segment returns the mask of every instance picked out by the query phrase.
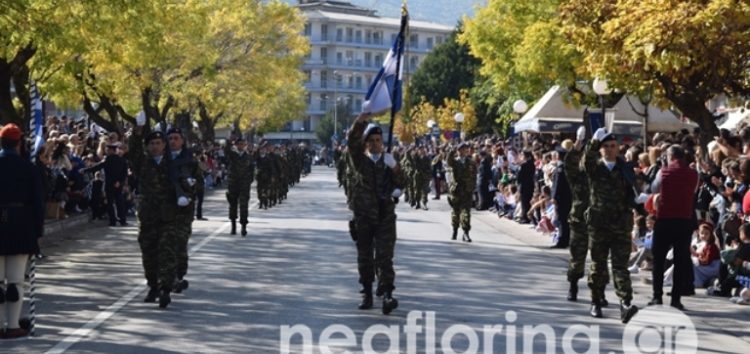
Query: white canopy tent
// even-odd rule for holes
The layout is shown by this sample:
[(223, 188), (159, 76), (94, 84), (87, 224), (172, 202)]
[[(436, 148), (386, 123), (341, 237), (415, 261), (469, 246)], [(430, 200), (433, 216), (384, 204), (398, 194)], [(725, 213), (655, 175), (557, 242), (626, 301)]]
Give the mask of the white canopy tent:
[(743, 108), (728, 113), (728, 117), (724, 123), (719, 126), (720, 129), (726, 129), (731, 131), (735, 130), (740, 123), (744, 121), (750, 121), (750, 110)]
[[(583, 116), (586, 107), (582, 106), (577, 108), (565, 103), (563, 99), (564, 90), (558, 86), (552, 86), (527, 112), (514, 126), (515, 133), (526, 131), (539, 133), (564, 132), (572, 132), (583, 123)], [(637, 97), (629, 96), (624, 96), (615, 106), (607, 109), (607, 115), (614, 113), (614, 131), (619, 134), (643, 136), (643, 124), (644, 118), (635, 111), (644, 112), (644, 106)], [(651, 104), (648, 108), (648, 120), (647, 124), (649, 133), (660, 132), (675, 132), (682, 129), (696, 127), (696, 124), (683, 122), (671, 111), (659, 109)]]

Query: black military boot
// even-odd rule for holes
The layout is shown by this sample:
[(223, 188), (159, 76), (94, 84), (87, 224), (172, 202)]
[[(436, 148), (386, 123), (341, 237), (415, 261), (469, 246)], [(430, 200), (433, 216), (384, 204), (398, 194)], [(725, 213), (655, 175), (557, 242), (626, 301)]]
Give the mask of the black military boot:
[(465, 242), (471, 243), (472, 241), (467, 230), (463, 233), (462, 240)]
[(577, 281), (570, 281), (570, 285), (567, 297), (567, 301), (575, 302), (577, 299), (578, 288)]
[(247, 235), (246, 224), (244, 223), (242, 224), (241, 225), (241, 233), (242, 237), (245, 237)]
[(590, 315), (595, 318), (602, 318), (603, 316), (600, 302), (596, 300), (592, 300), (590, 312)]
[(188, 281), (182, 278), (178, 278), (175, 282), (174, 287), (173, 285), (174, 293), (178, 294), (187, 289), (189, 285)]
[(155, 287), (150, 287), (148, 292), (146, 296), (143, 301), (146, 303), (154, 303), (159, 296), (159, 292), (157, 288)]
[(620, 305), (621, 315), (621, 319), (622, 323), (628, 323), (631, 318), (638, 312), (638, 308), (634, 305), (631, 305), (629, 301), (623, 301)]
[(364, 284), (363, 287), (362, 295), (363, 297), (362, 302), (357, 306), (361, 310), (365, 310), (370, 309), (373, 307), (373, 303), (372, 284)]
[(452, 240), (457, 240), (457, 236), (458, 230), (459, 229), (455, 228), (453, 230), (452, 236)]
[(647, 306), (663, 305), (663, 301), (661, 296), (654, 296), (651, 301), (648, 302)]
[(10, 302), (16, 302), (19, 300), (20, 296), (18, 289), (16, 284), (12, 283), (9, 283), (5, 291), (5, 301)]
[(398, 307), (398, 301), (394, 298), (392, 296), (392, 291), (388, 291), (384, 293), (382, 312), (385, 316), (389, 314)]
[(3, 289), (4, 288), (0, 288), (0, 304), (4, 304), (5, 302), (5, 293)]
[(169, 289), (162, 289), (159, 295), (159, 306), (160, 308), (165, 309), (171, 302), (171, 298), (170, 294), (171, 290)]
[(236, 222), (235, 220), (231, 220), (231, 229), (230, 234), (232, 235), (236, 235)]

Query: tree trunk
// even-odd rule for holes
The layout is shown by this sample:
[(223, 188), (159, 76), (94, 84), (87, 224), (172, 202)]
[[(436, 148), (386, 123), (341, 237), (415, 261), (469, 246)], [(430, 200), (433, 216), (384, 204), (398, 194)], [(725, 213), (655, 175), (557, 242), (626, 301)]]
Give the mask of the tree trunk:
[(202, 141), (212, 143), (215, 139), (215, 126), (218, 121), (223, 115), (223, 113), (220, 113), (214, 117), (211, 117), (203, 103), (199, 101), (199, 109), (198, 113), (201, 119), (198, 122), (198, 126), (201, 133)]
[(12, 102), (11, 85), (12, 76), (10, 70), (10, 64), (4, 60), (0, 60), (0, 124), (3, 125), (10, 123), (14, 123), (23, 129), (25, 128), (22, 122), (21, 117), (14, 107)]

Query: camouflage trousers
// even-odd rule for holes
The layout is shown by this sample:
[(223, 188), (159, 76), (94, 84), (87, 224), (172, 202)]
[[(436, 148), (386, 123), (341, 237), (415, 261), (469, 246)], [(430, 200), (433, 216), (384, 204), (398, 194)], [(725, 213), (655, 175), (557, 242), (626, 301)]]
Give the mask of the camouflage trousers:
[(258, 199), (260, 203), (265, 205), (269, 201), (271, 197), (270, 193), (271, 193), (271, 180), (258, 179), (257, 184), (257, 193)]
[(569, 224), (571, 232), (569, 248), (570, 255), (567, 279), (570, 282), (575, 282), (584, 277), (585, 264), (589, 248), (589, 240), (587, 231), (587, 227), (584, 223), (574, 222)]
[(229, 220), (237, 220), (238, 216), (238, 206), (239, 208), (239, 218), (241, 224), (248, 224), (248, 211), (250, 195), (250, 183), (229, 186), (226, 196), (229, 203)]
[(454, 230), (458, 229), (460, 227), (465, 232), (469, 232), (471, 228), (471, 207), (461, 207), (461, 205), (452, 205), (451, 220), (452, 226)]
[(176, 232), (178, 236), (178, 243), (176, 251), (176, 259), (177, 263), (176, 268), (176, 275), (179, 280), (187, 274), (188, 264), (188, 246), (190, 237), (192, 233), (192, 217), (190, 218), (186, 218), (182, 220), (178, 220), (175, 224)]
[(628, 230), (616, 230), (600, 229), (589, 227), (589, 245), (592, 261), (588, 282), (589, 287), (591, 291), (592, 300), (596, 301), (604, 298), (604, 290), (609, 280), (609, 275), (607, 261), (611, 254), (612, 273), (616, 295), (623, 301), (628, 302), (632, 299), (633, 291), (630, 276), (628, 269), (628, 262), (632, 246), (632, 242)]
[(177, 264), (177, 258), (176, 254), (180, 243), (180, 238), (178, 228), (175, 221), (168, 222), (142, 223), (139, 226), (138, 241), (141, 249), (144, 272), (149, 287), (157, 287), (164, 289), (171, 290), (175, 279)]
[(413, 197), (413, 201), (416, 205), (416, 203), (420, 202), (424, 205), (426, 205), (428, 200), (429, 184), (429, 180), (421, 177), (417, 177), (412, 180), (411, 187)]
[(355, 216), (354, 221), (354, 227), (357, 238), (356, 242), (357, 250), (357, 258), (359, 277), (359, 282), (366, 286), (372, 284), (376, 276), (379, 282), (378, 286), (385, 291), (391, 291), (395, 288), (394, 283), (395, 277), (395, 273), (393, 265), (393, 259), (396, 240), (396, 214), (386, 216), (383, 220), (375, 220), (368, 216)]

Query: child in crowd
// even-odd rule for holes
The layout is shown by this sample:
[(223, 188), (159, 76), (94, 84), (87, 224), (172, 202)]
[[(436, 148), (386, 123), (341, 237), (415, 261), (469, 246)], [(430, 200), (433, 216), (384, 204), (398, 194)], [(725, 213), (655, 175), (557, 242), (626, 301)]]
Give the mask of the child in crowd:
[(692, 260), (694, 265), (693, 269), (694, 275), (694, 285), (696, 288), (703, 287), (712, 280), (719, 276), (720, 260), (720, 251), (716, 243), (716, 239), (713, 233), (713, 225), (707, 222), (704, 222), (699, 225), (698, 234), (699, 241), (694, 249), (691, 247)]
[(652, 248), (652, 241), (655, 222), (655, 215), (649, 214), (646, 218), (646, 231), (642, 238), (639, 232), (634, 231), (633, 236), (633, 244), (635, 248), (635, 252), (633, 252), (630, 258), (630, 265), (629, 270), (631, 274), (636, 274), (641, 270), (650, 270), (653, 259)]

